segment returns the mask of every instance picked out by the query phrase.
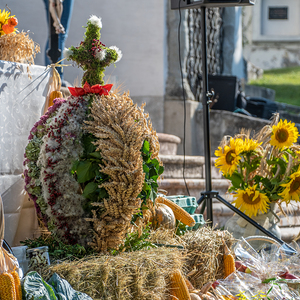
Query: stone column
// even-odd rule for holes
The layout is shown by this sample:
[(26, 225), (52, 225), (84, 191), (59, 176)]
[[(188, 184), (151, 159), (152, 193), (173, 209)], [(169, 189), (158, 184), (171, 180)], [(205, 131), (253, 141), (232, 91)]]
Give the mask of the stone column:
[[(192, 138), (194, 130), (194, 118), (195, 112), (200, 102), (196, 102), (187, 80), (186, 65), (186, 60), (189, 44), (188, 37), (187, 16), (188, 10), (171, 10), (171, 1), (168, 1), (166, 16), (167, 16), (167, 64), (167, 75), (165, 92), (164, 111), (164, 133), (173, 134), (181, 138), (181, 144), (178, 145), (178, 154), (183, 154), (184, 128), (184, 110), (186, 111), (186, 128), (185, 135), (186, 155), (192, 155), (193, 149), (193, 140)], [(179, 52), (180, 50), (181, 63), (183, 78), (183, 87), (182, 84), (182, 80), (179, 59)], [(178, 31), (180, 19), (181, 14), (180, 37), (180, 44), (178, 38)], [(186, 104), (185, 109), (184, 109), (183, 92), (185, 96)]]
[(222, 49), (223, 55), (223, 75), (229, 75), (236, 76), (241, 79), (242, 78), (246, 78), (245, 71), (243, 54), (242, 43), (242, 27), (241, 23), (242, 15), (242, 11), (241, 7), (225, 7), (222, 18), (223, 20), (223, 34), (224, 32)]
[[(167, 75), (165, 95), (165, 100), (183, 100), (183, 91), (184, 89), (186, 100), (195, 100), (194, 96), (191, 91), (187, 80), (186, 65), (186, 58), (189, 45), (188, 36), (187, 18), (187, 14), (188, 10), (171, 10), (171, 1), (168, 1), (168, 6), (166, 14), (167, 16), (167, 64), (168, 62), (167, 71)], [(183, 74), (183, 90), (182, 89), (182, 83), (180, 66), (179, 61), (179, 49), (180, 51), (182, 72)], [(178, 30), (180, 19), (181, 14), (180, 39), (180, 44), (179, 46), (178, 34)]]

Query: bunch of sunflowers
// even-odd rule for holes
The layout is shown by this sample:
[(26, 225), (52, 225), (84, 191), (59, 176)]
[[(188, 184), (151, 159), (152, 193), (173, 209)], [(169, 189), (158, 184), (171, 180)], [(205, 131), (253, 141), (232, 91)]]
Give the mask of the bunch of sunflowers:
[(18, 23), (18, 21), (16, 17), (10, 15), (10, 11), (5, 11), (5, 9), (1, 11), (1, 8), (0, 11), (0, 37), (6, 34), (10, 34), (11, 33), (16, 32), (17, 29), (15, 27)]
[(280, 120), (278, 114), (275, 114), (270, 125), (263, 127), (258, 134), (250, 138), (250, 132), (243, 131), (239, 134), (233, 137), (225, 136), (215, 153), (217, 157), (215, 165), (219, 168), (225, 178), (230, 179), (231, 185), (228, 191), (233, 193), (234, 200), (232, 204), (250, 217), (255, 216), (259, 213), (266, 213), (270, 207), (270, 204), (276, 202), (280, 207), (284, 203), (289, 204), (293, 199), (296, 203), (300, 201), (300, 145), (296, 144), (299, 134), (295, 124), (286, 120)]

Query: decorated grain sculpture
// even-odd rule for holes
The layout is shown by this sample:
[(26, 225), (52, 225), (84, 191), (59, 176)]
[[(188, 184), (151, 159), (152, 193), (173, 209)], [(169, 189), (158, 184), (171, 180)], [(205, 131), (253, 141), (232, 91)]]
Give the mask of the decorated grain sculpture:
[(37, 214), (55, 238), (65, 243), (73, 244), (78, 243), (85, 246), (90, 246), (99, 252), (116, 249), (123, 243), (126, 234), (131, 228), (131, 221), (142, 214), (142, 209), (148, 200), (155, 201), (157, 190), (157, 179), (164, 172), (158, 157), (159, 145), (157, 135), (143, 107), (139, 107), (130, 99), (128, 92), (122, 95), (111, 91), (112, 84), (103, 85), (104, 69), (110, 64), (120, 60), (123, 53), (116, 47), (106, 47), (100, 40), (101, 19), (91, 16), (87, 23), (85, 38), (78, 47), (71, 47), (64, 52), (68, 59), (73, 61), (85, 71), (82, 82), (82, 87), (69, 88), (71, 95), (68, 99), (55, 98), (53, 104), (30, 131), (29, 140), (25, 153), (25, 188), (36, 207)]

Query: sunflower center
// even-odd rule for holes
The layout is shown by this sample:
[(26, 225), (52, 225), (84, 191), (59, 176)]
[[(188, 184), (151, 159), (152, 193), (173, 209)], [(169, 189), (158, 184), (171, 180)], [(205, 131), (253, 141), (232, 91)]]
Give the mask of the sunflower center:
[(300, 186), (300, 177), (298, 177), (294, 179), (290, 186), (290, 192), (292, 193), (298, 190)]
[(277, 131), (275, 135), (276, 140), (281, 143), (283, 143), (287, 141), (289, 136), (288, 131), (286, 129), (282, 128), (278, 130)]
[(253, 205), (259, 203), (260, 201), (260, 196), (258, 196), (254, 201), (253, 198), (255, 194), (253, 191), (249, 196), (247, 193), (244, 193), (243, 195), (243, 199), (245, 203)]
[(230, 150), (226, 155), (225, 160), (226, 158), (226, 162), (228, 165), (232, 165), (234, 160), (236, 156), (236, 154), (234, 150)]

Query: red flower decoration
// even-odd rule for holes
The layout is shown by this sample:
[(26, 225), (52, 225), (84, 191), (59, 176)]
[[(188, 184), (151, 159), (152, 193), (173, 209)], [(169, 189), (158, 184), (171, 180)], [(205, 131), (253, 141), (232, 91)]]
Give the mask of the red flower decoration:
[(111, 89), (113, 85), (114, 84), (107, 84), (103, 86), (99, 85), (99, 84), (91, 86), (90, 86), (88, 82), (86, 82), (83, 87), (84, 88), (78, 87), (68, 87), (69, 91), (70, 91), (71, 95), (76, 96), (82, 96), (86, 94), (92, 93), (102, 95), (108, 95), (108, 94)]

